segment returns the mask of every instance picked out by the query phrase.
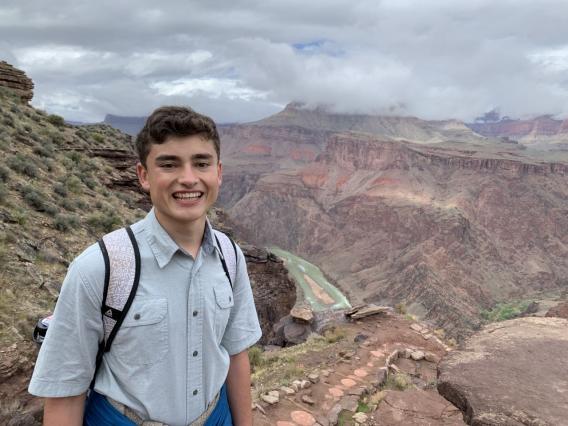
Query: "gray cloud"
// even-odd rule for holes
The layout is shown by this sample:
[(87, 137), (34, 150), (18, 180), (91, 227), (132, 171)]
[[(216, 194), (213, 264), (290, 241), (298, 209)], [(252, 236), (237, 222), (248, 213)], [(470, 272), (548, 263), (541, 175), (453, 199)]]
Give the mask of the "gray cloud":
[(342, 112), (412, 115), (431, 119), (454, 118), (468, 120), (497, 106), (505, 114), (522, 117), (546, 113), (568, 115), (568, 27), (565, 23), (568, 5), (564, 0), (518, 0), (457, 2), (453, 0), (364, 0), (352, 3), (346, 0), (282, 1), (169, 1), (159, 5), (148, 0), (118, 2), (107, 0), (97, 2), (62, 0), (7, 1), (0, 6), (0, 57), (25, 70), (37, 83), (33, 104), (73, 120), (98, 121), (107, 113), (142, 116), (161, 104), (186, 103), (224, 122), (255, 120), (274, 112), (292, 100), (314, 105), (324, 104)]

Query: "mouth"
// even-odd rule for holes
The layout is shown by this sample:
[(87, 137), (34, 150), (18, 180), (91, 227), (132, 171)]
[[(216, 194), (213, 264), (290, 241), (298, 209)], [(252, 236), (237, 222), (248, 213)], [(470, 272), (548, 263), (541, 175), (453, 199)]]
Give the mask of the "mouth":
[(173, 193), (173, 198), (179, 200), (190, 201), (199, 199), (203, 197), (204, 193), (200, 191), (194, 191), (190, 192), (177, 192)]

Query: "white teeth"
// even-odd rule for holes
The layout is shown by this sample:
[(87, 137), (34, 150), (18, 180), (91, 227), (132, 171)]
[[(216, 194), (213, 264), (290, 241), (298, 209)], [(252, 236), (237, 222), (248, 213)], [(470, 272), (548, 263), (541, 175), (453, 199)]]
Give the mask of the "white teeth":
[(193, 192), (195, 193), (178, 193), (174, 194), (174, 198), (179, 199), (196, 199), (201, 197), (202, 193), (198, 192)]

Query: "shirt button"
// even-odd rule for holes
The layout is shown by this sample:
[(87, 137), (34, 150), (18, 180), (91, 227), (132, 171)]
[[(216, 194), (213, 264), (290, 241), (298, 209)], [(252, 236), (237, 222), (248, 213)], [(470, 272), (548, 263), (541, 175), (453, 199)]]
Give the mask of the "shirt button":
[(135, 321), (136, 320), (139, 320), (140, 318), (141, 317), (139, 313), (136, 313), (134, 316)]
[(194, 396), (198, 394), (198, 390), (197, 389), (193, 391), (193, 394)]
[(193, 317), (196, 317), (198, 315), (198, 311), (193, 311)]
[(196, 357), (198, 355), (198, 351), (194, 351), (193, 353), (193, 357)]

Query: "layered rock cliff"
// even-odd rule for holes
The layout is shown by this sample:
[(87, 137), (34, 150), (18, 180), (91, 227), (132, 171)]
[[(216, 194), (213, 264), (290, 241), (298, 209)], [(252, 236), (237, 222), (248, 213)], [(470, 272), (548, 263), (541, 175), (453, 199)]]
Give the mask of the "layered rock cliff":
[(33, 97), (33, 91), (34, 85), (32, 80), (26, 76), (24, 72), (16, 68), (4, 61), (0, 61), (0, 87), (4, 87), (8, 88), (19, 96), (26, 103), (30, 101)]

